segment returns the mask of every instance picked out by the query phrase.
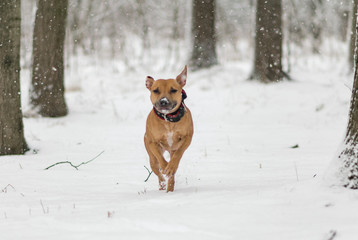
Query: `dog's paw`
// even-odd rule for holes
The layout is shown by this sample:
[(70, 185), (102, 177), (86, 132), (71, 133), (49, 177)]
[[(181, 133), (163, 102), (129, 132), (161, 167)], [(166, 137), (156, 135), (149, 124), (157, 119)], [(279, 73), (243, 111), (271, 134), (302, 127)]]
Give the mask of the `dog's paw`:
[(167, 185), (166, 187), (166, 182), (164, 181), (160, 182), (159, 183), (159, 190), (166, 190), (166, 189)]

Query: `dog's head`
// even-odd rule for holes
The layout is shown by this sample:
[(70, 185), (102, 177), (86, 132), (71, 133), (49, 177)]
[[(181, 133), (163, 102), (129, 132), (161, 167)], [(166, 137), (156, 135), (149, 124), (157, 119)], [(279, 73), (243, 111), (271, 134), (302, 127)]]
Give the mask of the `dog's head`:
[(180, 107), (182, 99), (182, 88), (185, 86), (187, 77), (187, 67), (185, 66), (182, 72), (174, 79), (161, 79), (155, 80), (151, 77), (147, 75), (146, 82), (146, 86), (151, 92), (151, 101), (156, 110), (164, 114), (168, 114), (176, 111)]

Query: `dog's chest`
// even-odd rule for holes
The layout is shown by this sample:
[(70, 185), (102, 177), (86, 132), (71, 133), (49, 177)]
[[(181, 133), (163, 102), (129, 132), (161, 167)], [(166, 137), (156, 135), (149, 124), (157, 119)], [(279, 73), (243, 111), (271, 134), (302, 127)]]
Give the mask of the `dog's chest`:
[(180, 137), (178, 133), (179, 132), (172, 131), (168, 131), (163, 134), (160, 140), (160, 144), (164, 149), (169, 150), (173, 150), (177, 148), (178, 146), (178, 142), (180, 141)]
[(173, 137), (174, 133), (175, 132), (171, 131), (167, 133), (167, 138), (166, 136), (167, 143), (169, 147), (172, 147), (173, 143)]

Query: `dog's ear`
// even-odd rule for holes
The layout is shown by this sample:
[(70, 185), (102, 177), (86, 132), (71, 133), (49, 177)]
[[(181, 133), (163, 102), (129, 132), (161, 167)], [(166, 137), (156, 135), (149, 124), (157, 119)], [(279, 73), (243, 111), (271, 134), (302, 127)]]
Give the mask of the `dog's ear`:
[(151, 88), (154, 82), (154, 80), (151, 76), (147, 76), (146, 81), (146, 85), (147, 89), (151, 90)]
[(184, 87), (186, 85), (187, 73), (187, 66), (185, 65), (184, 69), (182, 71), (176, 78), (176, 80), (179, 84), (180, 85), (182, 86), (180, 87)]

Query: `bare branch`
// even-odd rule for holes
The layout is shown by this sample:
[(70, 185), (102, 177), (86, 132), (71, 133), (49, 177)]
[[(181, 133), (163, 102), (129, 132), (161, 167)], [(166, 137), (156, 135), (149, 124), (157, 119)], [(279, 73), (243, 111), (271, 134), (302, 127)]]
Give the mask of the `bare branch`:
[(91, 162), (97, 158), (105, 152), (103, 151), (101, 152), (96, 156), (90, 160), (85, 162), (80, 163), (79, 165), (75, 165), (71, 162), (70, 161), (66, 161), (58, 162), (44, 169), (45, 170), (47, 170), (57, 165), (62, 164), (69, 164), (74, 168), (75, 168), (77, 171), (79, 167), (83, 165), (87, 164)]
[(148, 172), (149, 173), (148, 177), (143, 181), (146, 182), (147, 182), (153, 172), (154, 171), (150, 171), (146, 166), (144, 166)]

